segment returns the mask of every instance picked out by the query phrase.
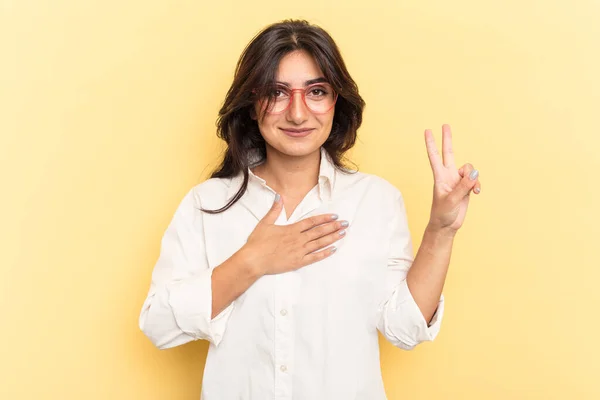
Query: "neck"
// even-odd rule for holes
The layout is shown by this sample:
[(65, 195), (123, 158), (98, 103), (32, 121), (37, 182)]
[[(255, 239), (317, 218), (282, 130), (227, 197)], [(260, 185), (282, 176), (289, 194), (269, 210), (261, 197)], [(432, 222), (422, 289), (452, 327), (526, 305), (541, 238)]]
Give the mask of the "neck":
[(258, 176), (265, 180), (270, 187), (278, 193), (289, 196), (296, 197), (302, 197), (307, 193), (318, 183), (318, 179), (320, 167), (320, 148), (314, 152), (304, 156), (290, 156), (282, 153), (267, 145), (266, 152), (267, 154), (265, 162), (255, 168), (253, 172)]

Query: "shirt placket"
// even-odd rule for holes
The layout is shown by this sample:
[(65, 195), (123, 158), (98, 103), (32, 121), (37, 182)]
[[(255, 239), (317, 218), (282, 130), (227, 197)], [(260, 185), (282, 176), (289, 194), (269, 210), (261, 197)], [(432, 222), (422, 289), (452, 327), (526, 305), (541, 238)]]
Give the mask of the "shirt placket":
[(275, 399), (292, 399), (292, 376), (294, 365), (294, 352), (291, 308), (290, 306), (291, 286), (289, 280), (291, 278), (290, 274), (276, 274), (275, 297), (275, 365)]
[[(294, 298), (296, 291), (296, 282), (293, 280), (299, 278), (293, 273), (275, 274), (275, 297), (274, 301), (275, 309), (275, 395), (276, 400), (292, 399), (293, 389), (294, 349), (294, 331), (293, 327), (294, 319), (293, 310)], [(290, 224), (297, 222), (307, 214), (313, 211), (319, 207), (321, 203), (317, 190), (313, 190), (309, 194), (298, 206), (287, 223)]]

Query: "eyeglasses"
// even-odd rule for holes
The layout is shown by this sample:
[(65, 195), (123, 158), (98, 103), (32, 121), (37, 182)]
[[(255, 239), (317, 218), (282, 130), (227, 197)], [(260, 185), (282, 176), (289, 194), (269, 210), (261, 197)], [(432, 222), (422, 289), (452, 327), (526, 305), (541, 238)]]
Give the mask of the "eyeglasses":
[(318, 114), (328, 113), (334, 106), (337, 99), (337, 95), (329, 83), (315, 83), (304, 88), (296, 89), (292, 89), (286, 86), (280, 84), (270, 85), (260, 89), (260, 93), (264, 93), (263, 97), (259, 100), (261, 105), (262, 110), (270, 114), (279, 114), (288, 110), (292, 103), (295, 92), (299, 92), (304, 103), (311, 112)]

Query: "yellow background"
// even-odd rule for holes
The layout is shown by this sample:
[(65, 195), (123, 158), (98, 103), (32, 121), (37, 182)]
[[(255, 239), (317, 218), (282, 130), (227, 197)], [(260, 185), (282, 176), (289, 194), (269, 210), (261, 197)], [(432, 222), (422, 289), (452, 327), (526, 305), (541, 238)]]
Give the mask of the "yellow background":
[(227, 1), (7, 0), (0, 2), (0, 167), (1, 181), (0, 346), (0, 399), (198, 399), (207, 343), (198, 342), (161, 353), (138, 330), (137, 321), (164, 230), (185, 192), (204, 179), (216, 164), (221, 146), (215, 135), (215, 116), (231, 81), (234, 65), (245, 44), (265, 25), (289, 17), (304, 17), (327, 28), (337, 41), (367, 103), (360, 140), (351, 156), (363, 171), (380, 175), (398, 185), (405, 197), (416, 250), (429, 215), (432, 181), (422, 131), (432, 127), (440, 146), (442, 122), (452, 124), (458, 164), (472, 162), (481, 172), (482, 194), (473, 197), (466, 223), (457, 237), (446, 287), (447, 315), (438, 339), (407, 353), (382, 342), (382, 369), (389, 399), (600, 399), (599, 288), (599, 224), (600, 4), (596, 1), (343, 1)]

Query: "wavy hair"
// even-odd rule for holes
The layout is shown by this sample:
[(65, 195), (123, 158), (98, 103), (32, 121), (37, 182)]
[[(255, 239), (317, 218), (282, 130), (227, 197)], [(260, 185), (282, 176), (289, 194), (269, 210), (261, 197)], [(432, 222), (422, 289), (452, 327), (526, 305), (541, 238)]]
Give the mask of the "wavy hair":
[(241, 198), (247, 189), (249, 177), (249, 157), (252, 152), (257, 152), (259, 157), (266, 158), (266, 143), (259, 130), (258, 123), (252, 116), (257, 98), (267, 95), (258, 89), (273, 84), (280, 61), (286, 54), (298, 50), (306, 51), (313, 57), (329, 83), (338, 95), (331, 132), (323, 146), (330, 156), (335, 166), (342, 171), (345, 167), (343, 160), (344, 155), (355, 143), (358, 129), (362, 122), (362, 115), (365, 103), (359, 94), (357, 85), (348, 72), (338, 47), (330, 35), (323, 29), (304, 20), (286, 20), (266, 27), (253, 38), (241, 54), (236, 67), (233, 81), (220, 110), (217, 122), (217, 136), (226, 142), (227, 146), (222, 161), (212, 174), (210, 178), (231, 178), (243, 172), (243, 183), (237, 192), (222, 208), (215, 210), (202, 210), (208, 213), (215, 214), (226, 211)]

